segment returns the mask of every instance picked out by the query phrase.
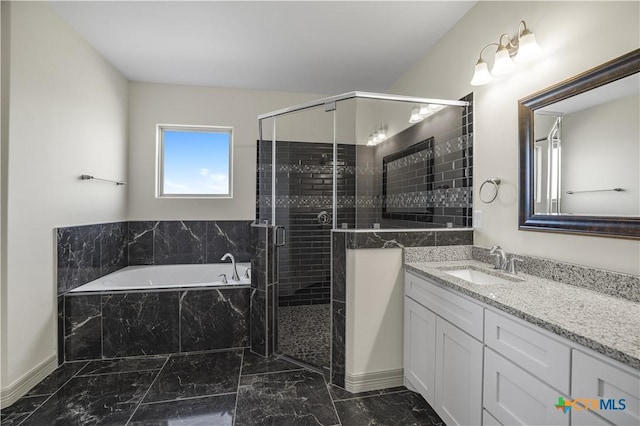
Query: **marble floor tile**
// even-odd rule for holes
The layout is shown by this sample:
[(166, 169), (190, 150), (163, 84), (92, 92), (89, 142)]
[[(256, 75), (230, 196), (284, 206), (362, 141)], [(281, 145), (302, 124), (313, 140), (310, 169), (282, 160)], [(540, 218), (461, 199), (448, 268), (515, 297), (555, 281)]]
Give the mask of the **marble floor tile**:
[(400, 426), (444, 426), (445, 424), (421, 396), (408, 390), (407, 392), (394, 393), (335, 402), (335, 406), (343, 426), (367, 426), (371, 425)]
[(38, 408), (50, 396), (46, 395), (41, 395), (43, 396), (24, 397), (17, 401), (9, 407), (5, 408), (0, 411), (0, 424), (3, 426), (7, 426), (18, 425), (30, 414)]
[(140, 371), (159, 370), (163, 367), (168, 358), (167, 356), (153, 356), (155, 357), (133, 358), (123, 358), (106, 360), (90, 361), (83, 369), (78, 372), (78, 376), (106, 374), (130, 372)]
[(136, 411), (128, 425), (129, 426), (181, 425), (186, 426), (232, 426), (236, 400), (236, 393), (222, 395), (157, 403), (141, 404)]
[(55, 370), (42, 381), (28, 392), (26, 396), (45, 395), (49, 395), (54, 393), (68, 381), (88, 363), (84, 361), (82, 362), (74, 362), (64, 363)]
[(117, 425), (122, 426), (126, 423), (156, 376), (158, 372), (134, 372), (91, 376), (75, 377), (67, 383), (21, 424), (25, 426), (54, 426)]
[(169, 359), (143, 401), (148, 402), (166, 401), (196, 397), (217, 395), (237, 391), (242, 354), (241, 350), (220, 352), (179, 355), (172, 355)]
[(266, 358), (263, 357), (251, 352), (249, 349), (245, 348), (241, 373), (243, 375), (261, 374), (279, 372), (291, 371), (304, 369), (304, 368), (284, 360), (272, 357)]
[(291, 425), (335, 425), (339, 423), (323, 377), (318, 373), (304, 370), (300, 371), (259, 375), (242, 376), (238, 390), (236, 426), (253, 425), (276, 425), (280, 426)]

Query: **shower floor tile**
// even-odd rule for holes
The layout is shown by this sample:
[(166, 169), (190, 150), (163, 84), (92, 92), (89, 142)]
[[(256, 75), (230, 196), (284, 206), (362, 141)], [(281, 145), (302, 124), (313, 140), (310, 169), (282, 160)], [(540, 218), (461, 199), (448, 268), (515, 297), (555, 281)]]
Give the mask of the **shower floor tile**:
[(278, 307), (278, 320), (279, 352), (283, 354), (299, 360), (317, 368), (328, 367), (330, 363), (330, 304), (321, 304), (319, 305), (310, 305)]
[[(143, 357), (68, 363), (61, 366), (33, 389), (47, 394), (36, 396), (25, 396), (11, 406), (0, 411), (2, 425), (44, 426), (57, 425), (71, 426), (100, 425), (129, 426), (178, 424), (215, 426), (230, 425), (338, 425), (347, 426), (370, 425), (443, 425), (442, 421), (421, 397), (403, 387), (353, 394), (328, 384), (321, 374), (277, 358), (264, 359), (246, 350), (239, 350), (167, 355), (163, 357)], [(135, 367), (142, 371), (132, 371)]]

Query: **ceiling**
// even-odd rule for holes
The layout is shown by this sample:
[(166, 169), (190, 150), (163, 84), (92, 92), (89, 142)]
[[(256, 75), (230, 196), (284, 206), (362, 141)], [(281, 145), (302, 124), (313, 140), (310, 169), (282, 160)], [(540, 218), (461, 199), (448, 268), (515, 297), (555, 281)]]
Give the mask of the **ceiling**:
[(383, 92), (406, 70), (423, 56), (476, 2), (472, 1), (301, 1), (272, 2), (268, 1), (79, 1), (63, 2), (51, 1), (51, 6), (59, 16), (84, 38), (128, 79), (135, 81), (252, 89), (316, 93), (331, 95), (357, 90)]

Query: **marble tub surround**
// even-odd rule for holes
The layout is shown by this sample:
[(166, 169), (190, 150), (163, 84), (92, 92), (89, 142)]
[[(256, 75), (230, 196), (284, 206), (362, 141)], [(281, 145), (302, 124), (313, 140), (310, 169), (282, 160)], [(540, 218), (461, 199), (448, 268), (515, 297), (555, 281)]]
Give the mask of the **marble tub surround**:
[(284, 425), (358, 425), (362, 424), (407, 425), (443, 425), (442, 421), (420, 395), (401, 387), (379, 392), (349, 394), (326, 383), (322, 375), (277, 358), (262, 358), (246, 349), (150, 357), (124, 358), (106, 361), (83, 361), (64, 363), (31, 391), (35, 392), (0, 411), (2, 425), (43, 425), (80, 426), (88, 424), (114, 424), (126, 426), (158, 424), (249, 425), (273, 424)]
[(249, 316), (250, 288), (245, 286), (230, 288), (200, 288), (196, 289), (144, 292), (121, 292), (97, 294), (68, 294), (64, 296), (64, 334), (63, 345), (59, 347), (66, 361), (123, 357), (245, 347), (249, 344)]
[(127, 229), (127, 222), (100, 224), (57, 228), (56, 232), (57, 244), (57, 293), (62, 294), (81, 285), (120, 269), (128, 265)]
[(251, 246), (250, 227), (251, 221), (130, 221), (128, 237), (129, 265), (162, 264), (169, 264), (218, 263), (223, 255), (228, 252), (233, 254), (238, 262), (249, 262), (251, 258)]
[[(489, 264), (469, 259), (439, 262), (411, 262), (405, 263), (406, 270), (478, 300), (593, 350), (636, 369), (640, 369), (640, 340), (637, 331), (640, 327), (640, 303), (604, 294), (591, 290), (543, 278), (525, 273), (519, 273), (516, 277), (519, 281), (511, 281), (506, 284), (476, 285), (450, 275), (444, 271), (448, 269), (472, 266), (491, 274), (496, 272)], [(502, 273), (505, 278), (515, 278)]]
[(60, 295), (89, 282), (130, 265), (219, 263), (222, 256), (228, 252), (233, 254), (238, 262), (249, 262), (251, 258), (250, 221), (131, 221), (57, 228), (57, 293)]

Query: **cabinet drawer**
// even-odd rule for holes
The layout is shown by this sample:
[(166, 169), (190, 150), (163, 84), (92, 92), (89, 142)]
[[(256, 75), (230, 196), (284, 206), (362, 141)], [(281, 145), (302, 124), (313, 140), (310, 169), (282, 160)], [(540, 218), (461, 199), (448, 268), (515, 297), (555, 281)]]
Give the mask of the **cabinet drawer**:
[(612, 426), (612, 424), (607, 421), (588, 411), (584, 410), (571, 409), (571, 426)]
[(547, 385), (485, 346), (484, 383), (484, 397), (483, 406), (503, 425), (569, 425), (570, 416), (562, 411), (555, 408), (554, 404), (558, 399), (558, 391)]
[(405, 275), (405, 294), (421, 304), (425, 306), (435, 313), (458, 327), (477, 339), (482, 341), (483, 333), (483, 317), (484, 311), (483, 307), (424, 279), (407, 272)]
[[(597, 414), (617, 425), (640, 425), (640, 374), (623, 369), (574, 349), (572, 356), (572, 398), (577, 399), (583, 398), (611, 400), (616, 403), (608, 407), (612, 409), (599, 409)], [(620, 399), (624, 399), (625, 410), (612, 408), (621, 408)]]
[(535, 376), (566, 394), (570, 393), (570, 366), (571, 348), (546, 335), (541, 332), (490, 310), (485, 311), (485, 344)]
[(485, 426), (504, 426), (496, 419), (490, 414), (487, 410), (483, 410), (482, 425)]

